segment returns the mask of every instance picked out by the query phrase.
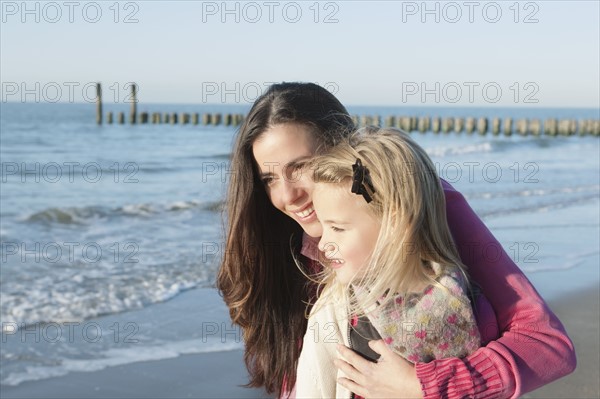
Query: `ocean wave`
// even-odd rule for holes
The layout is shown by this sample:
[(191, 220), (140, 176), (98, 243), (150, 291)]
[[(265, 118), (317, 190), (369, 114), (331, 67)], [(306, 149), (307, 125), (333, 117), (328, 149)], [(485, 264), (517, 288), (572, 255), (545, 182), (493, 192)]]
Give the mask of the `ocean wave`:
[(480, 217), (487, 220), (492, 218), (511, 214), (524, 213), (538, 213), (547, 212), (554, 209), (566, 208), (572, 206), (598, 200), (598, 193), (593, 193), (580, 196), (573, 198), (565, 198), (563, 197), (538, 203), (529, 205), (524, 205), (513, 207), (497, 209), (482, 210), (477, 212)]
[(209, 155), (193, 155), (185, 157), (184, 159), (205, 160), (210, 159), (225, 160), (229, 160), (231, 156), (231, 153), (219, 153), (221, 154)]
[(498, 138), (492, 138), (477, 143), (467, 144), (461, 142), (454, 145), (445, 145), (433, 147), (426, 147), (425, 150), (432, 158), (454, 156), (458, 156), (471, 154), (498, 153), (510, 152), (516, 149), (521, 150), (524, 148), (543, 149), (555, 147), (559, 147), (563, 148), (567, 145), (572, 146), (589, 146), (589, 143), (580, 143), (572, 142), (566, 143), (556, 138), (534, 137), (518, 137), (514, 139)]
[(88, 206), (86, 207), (76, 207), (58, 208), (56, 207), (48, 208), (42, 211), (36, 212), (24, 218), (24, 222), (29, 222), (51, 224), (84, 224), (85, 219), (90, 219), (96, 217), (107, 217), (110, 213), (110, 209), (99, 206)]
[(80, 322), (96, 317), (143, 308), (150, 305), (167, 301), (187, 290), (208, 284), (212, 277), (212, 271), (200, 267), (193, 262), (187, 265), (178, 264), (178, 269), (172, 267), (146, 270), (140, 275), (126, 275), (116, 276), (109, 274), (99, 275), (93, 271), (88, 272), (82, 271), (74, 275), (66, 271), (62, 273), (56, 272), (52, 275), (30, 281), (14, 281), (9, 288), (3, 287), (0, 319), (4, 328), (21, 329), (36, 325), (44, 325), (50, 323)]
[(204, 209), (208, 211), (215, 212), (220, 212), (224, 210), (225, 202), (223, 201), (214, 201), (216, 202), (212, 202), (206, 203)]
[(571, 194), (591, 192), (595, 193), (597, 196), (600, 191), (600, 185), (583, 185), (579, 186), (569, 187), (547, 188), (515, 190), (492, 192), (475, 192), (464, 195), (467, 200), (480, 199), (512, 198), (517, 197), (527, 197), (546, 196), (560, 194)]
[(425, 148), (425, 149), (429, 156), (436, 158), (437, 157), (441, 157), (461, 155), (476, 153), (487, 153), (492, 152), (494, 148), (492, 142), (482, 142), (484, 143), (470, 144), (472, 145), (449, 146), (441, 146), (429, 148)]
[[(531, 263), (526, 263), (522, 264), (523, 269), (528, 272), (542, 272), (563, 271), (573, 269), (578, 267), (590, 260), (589, 258), (597, 257), (600, 255), (600, 251), (595, 250), (572, 254), (566, 254), (564, 257), (564, 262), (560, 263), (555, 262), (556, 258), (554, 257), (547, 262)], [(597, 259), (595, 263), (597, 265)]]
[(580, 260), (578, 261), (572, 261), (567, 263), (561, 264), (536, 264), (526, 263), (521, 266), (523, 270), (530, 273), (549, 272), (553, 272), (570, 270), (576, 268), (582, 264), (585, 260)]
[(8, 230), (4, 229), (5, 228), (0, 228), (0, 239), (3, 241), (5, 241), (7, 237), (8, 239), (9, 234)]
[(23, 217), (21, 221), (28, 223), (35, 223), (69, 225), (81, 225), (89, 223), (92, 219), (119, 217), (148, 217), (169, 212), (176, 212), (197, 209), (212, 212), (218, 212), (222, 210), (223, 203), (221, 201), (209, 202), (203, 202), (195, 200), (185, 200), (162, 204), (145, 203), (124, 205), (119, 207), (113, 208), (95, 205), (80, 207), (53, 207), (42, 210)]

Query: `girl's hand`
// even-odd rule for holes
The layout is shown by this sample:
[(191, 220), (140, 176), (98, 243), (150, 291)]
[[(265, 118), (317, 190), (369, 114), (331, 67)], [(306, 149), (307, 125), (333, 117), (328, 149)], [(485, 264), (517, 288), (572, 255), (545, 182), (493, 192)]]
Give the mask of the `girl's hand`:
[(412, 364), (389, 349), (382, 340), (368, 342), (371, 349), (382, 356), (377, 363), (370, 362), (343, 345), (338, 345), (337, 349), (342, 358), (334, 360), (334, 364), (349, 378), (339, 378), (338, 383), (357, 395), (367, 398), (423, 398), (419, 380)]

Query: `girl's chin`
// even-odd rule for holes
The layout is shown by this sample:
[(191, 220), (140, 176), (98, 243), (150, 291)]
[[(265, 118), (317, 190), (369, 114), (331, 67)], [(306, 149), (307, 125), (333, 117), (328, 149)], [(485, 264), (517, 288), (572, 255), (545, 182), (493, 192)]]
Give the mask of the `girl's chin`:
[(338, 284), (340, 284), (345, 287), (351, 284), (352, 280), (353, 279), (349, 279), (345, 278), (346, 276), (342, 273), (338, 273), (340, 272), (336, 270), (335, 272), (336, 274), (336, 280)]

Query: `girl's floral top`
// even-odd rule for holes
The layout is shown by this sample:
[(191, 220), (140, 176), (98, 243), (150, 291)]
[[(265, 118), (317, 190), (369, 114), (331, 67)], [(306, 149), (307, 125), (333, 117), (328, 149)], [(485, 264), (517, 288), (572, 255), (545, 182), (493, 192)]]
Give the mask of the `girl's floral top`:
[(366, 315), (377, 330), (386, 344), (395, 352), (413, 363), (420, 362), (426, 363), (434, 359), (453, 357), (463, 357), (475, 351), (480, 345), (480, 335), (468, 295), (466, 281), (459, 271), (445, 271), (440, 274), (440, 265), (432, 264), (434, 271), (438, 276), (436, 280), (440, 284), (427, 286), (422, 292), (409, 294), (405, 297), (398, 295)]

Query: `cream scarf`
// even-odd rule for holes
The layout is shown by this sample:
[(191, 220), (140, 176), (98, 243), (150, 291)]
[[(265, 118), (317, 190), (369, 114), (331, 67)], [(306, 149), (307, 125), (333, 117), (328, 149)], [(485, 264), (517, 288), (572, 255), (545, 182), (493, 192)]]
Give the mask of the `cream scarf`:
[(338, 378), (345, 375), (334, 366), (333, 360), (339, 357), (336, 348), (337, 343), (348, 346), (349, 322), (347, 314), (347, 310), (342, 301), (333, 302), (332, 295), (323, 292), (313, 307), (313, 310), (309, 316), (307, 330), (303, 339), (303, 345), (297, 369), (296, 399), (337, 398), (349, 399), (353, 395), (350, 391), (337, 383)]

